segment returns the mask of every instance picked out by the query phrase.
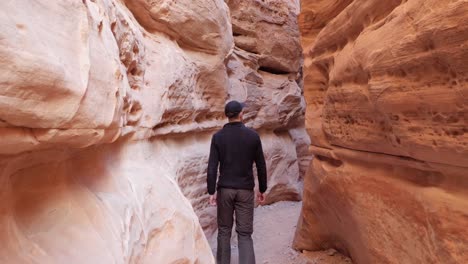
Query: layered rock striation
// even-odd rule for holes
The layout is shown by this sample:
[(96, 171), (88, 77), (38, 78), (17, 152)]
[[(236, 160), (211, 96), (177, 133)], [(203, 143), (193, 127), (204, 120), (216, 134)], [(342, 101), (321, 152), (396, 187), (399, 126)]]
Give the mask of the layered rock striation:
[(468, 27), (465, 22), (468, 18), (468, 4), (464, 1), (370, 1), (324, 0), (320, 1), (303, 1), (300, 22), (305, 57), (304, 72), (304, 90), (307, 103), (306, 124), (312, 143), (311, 150), (315, 156), (305, 180), (303, 209), (295, 240), (295, 247), (303, 251), (334, 247), (351, 256), (356, 263), (463, 263), (468, 261), (468, 255), (465, 250), (468, 245), (468, 191), (468, 68), (465, 63), (468, 59)]
[(0, 263), (214, 263), (213, 258), (201, 226), (212, 233), (214, 217), (206, 202), (206, 165), (211, 134), (226, 122), (223, 112), (225, 101), (235, 99), (247, 102), (247, 125), (260, 132), (268, 161), (269, 183), (268, 203), (286, 199), (300, 200), (297, 182), (304, 172), (309, 157), (307, 149), (308, 137), (303, 126), (305, 105), (300, 82), (301, 58), (297, 21), (298, 3), (279, 1), (147, 1), (84, 0), (80, 1), (21, 1), (2, 1), (0, 11), (0, 193), (3, 202), (0, 208), (0, 236), (4, 245), (0, 250)]

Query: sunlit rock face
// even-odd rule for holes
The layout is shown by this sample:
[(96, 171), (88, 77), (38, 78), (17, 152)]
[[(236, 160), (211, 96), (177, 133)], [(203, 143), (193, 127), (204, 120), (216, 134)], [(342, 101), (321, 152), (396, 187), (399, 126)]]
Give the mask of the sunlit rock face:
[(304, 72), (304, 90), (307, 103), (306, 126), (312, 142), (311, 149), (315, 157), (305, 178), (303, 209), (294, 244), (297, 249), (313, 250), (330, 247), (335, 247), (348, 254), (358, 263), (464, 263), (468, 261), (466, 249), (468, 245), (468, 178), (468, 68), (466, 64), (468, 57), (468, 24), (463, 22), (468, 20), (468, 3), (464, 1), (357, 1), (337, 0), (302, 1), (300, 24), (305, 57)]
[[(127, 1), (104, 0), (62, 1), (19, 1), (0, 2), (0, 196), (3, 202), (0, 208), (0, 236), (3, 242), (0, 251), (0, 263), (211, 263), (214, 260), (201, 226), (210, 234), (215, 227), (213, 209), (208, 207), (206, 201), (206, 166), (211, 135), (226, 122), (223, 111), (226, 101), (233, 99), (247, 102), (246, 124), (260, 132), (263, 141), (269, 172), (269, 187), (267, 202), (301, 199), (298, 184), (310, 158), (307, 148), (309, 140), (304, 127), (305, 104), (300, 80), (302, 60), (296, 19), (299, 8), (297, 2), (271, 1), (251, 1), (253, 5), (232, 1), (151, 1), (147, 0)], [(254, 44), (251, 49), (242, 44), (241, 35)], [(245, 21), (253, 18), (256, 25), (258, 33)]]

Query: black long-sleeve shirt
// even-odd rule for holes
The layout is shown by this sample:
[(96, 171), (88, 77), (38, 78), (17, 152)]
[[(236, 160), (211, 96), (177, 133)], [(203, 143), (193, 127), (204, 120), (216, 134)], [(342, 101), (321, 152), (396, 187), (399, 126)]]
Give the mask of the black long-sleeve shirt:
[(253, 190), (255, 186), (253, 174), (253, 162), (256, 163), (259, 185), (259, 192), (264, 193), (267, 188), (267, 174), (265, 161), (261, 141), (259, 136), (254, 130), (247, 128), (242, 122), (232, 122), (225, 125), (221, 130), (214, 134), (212, 138), (208, 165), (207, 178), (208, 194), (214, 194), (216, 190), (216, 184), (219, 164), (220, 177), (219, 175), (218, 187), (222, 187), (236, 189), (246, 189)]

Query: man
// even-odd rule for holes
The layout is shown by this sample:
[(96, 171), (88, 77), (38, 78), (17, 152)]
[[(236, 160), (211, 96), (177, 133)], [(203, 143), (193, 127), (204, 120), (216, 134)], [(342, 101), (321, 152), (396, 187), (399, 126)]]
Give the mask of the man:
[[(252, 238), (253, 228), (254, 200), (255, 196), (254, 191), (255, 184), (252, 169), (254, 161), (257, 167), (259, 186), (258, 202), (263, 203), (265, 199), (264, 193), (267, 188), (267, 172), (260, 137), (255, 131), (248, 128), (243, 124), (243, 109), (244, 105), (236, 101), (231, 101), (225, 105), (225, 114), (230, 121), (212, 137), (207, 176), (208, 193), (210, 194), (210, 204), (217, 205), (218, 239), (217, 248), (217, 264), (230, 264), (231, 254), (231, 247), (230, 242), (233, 223), (233, 217), (234, 211), (236, 216), (236, 231), (238, 236), (239, 264), (255, 264), (255, 258)], [(216, 188), (218, 165), (220, 173), (216, 194)]]

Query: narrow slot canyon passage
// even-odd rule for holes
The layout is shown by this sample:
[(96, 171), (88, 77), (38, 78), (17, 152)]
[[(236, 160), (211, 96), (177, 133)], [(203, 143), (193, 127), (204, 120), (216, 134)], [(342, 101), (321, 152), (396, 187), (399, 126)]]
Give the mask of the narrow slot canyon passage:
[[(237, 190), (259, 189), (258, 177), (267, 180), (264, 205), (254, 208), (253, 237), (257, 264), (455, 264), (468, 263), (468, 45), (468, 0), (70, 0), (0, 0), (0, 202), (0, 263), (93, 264), (216, 264), (217, 211), (209, 202), (207, 175), (219, 169), (207, 170), (212, 147), (219, 152), (213, 136), (230, 121), (241, 130), (234, 130), (236, 157), (262, 164), (260, 170), (253, 168), (253, 184), (249, 166), (238, 166), (249, 179)], [(231, 264), (238, 264), (238, 241), (233, 227)], [(227, 102), (241, 101), (242, 119), (239, 111), (226, 111)], [(237, 150), (249, 148), (249, 155)]]

